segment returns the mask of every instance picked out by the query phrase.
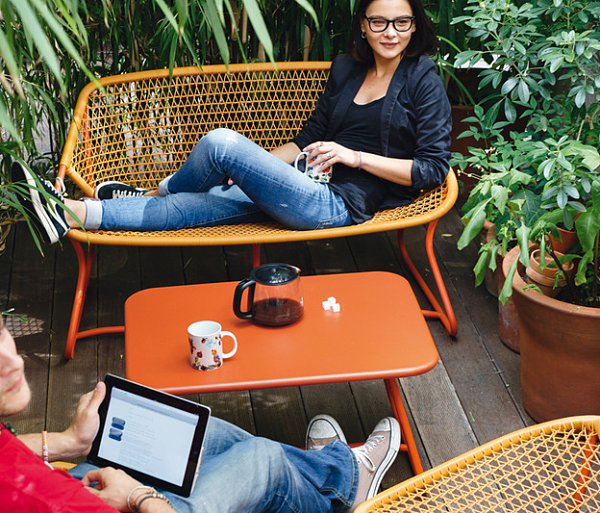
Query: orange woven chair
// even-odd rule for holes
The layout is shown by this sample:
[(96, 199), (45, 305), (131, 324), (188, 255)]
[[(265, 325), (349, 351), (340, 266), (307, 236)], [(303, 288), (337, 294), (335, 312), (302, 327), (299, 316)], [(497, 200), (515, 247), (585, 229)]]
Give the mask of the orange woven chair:
[(355, 513), (408, 512), (412, 513), (457, 512), (465, 513), (556, 512), (574, 513), (583, 512), (596, 513), (600, 511), (600, 416), (583, 416), (557, 420), (522, 429), (493, 441), (385, 491), (359, 506)]
[[(119, 180), (143, 188), (155, 188), (164, 177), (177, 170), (190, 153), (200, 136), (217, 127), (232, 128), (269, 150), (290, 140), (310, 115), (326, 83), (330, 62), (300, 62), (296, 63), (260, 63), (182, 68), (134, 73), (100, 79), (101, 89), (92, 82), (82, 90), (77, 103), (60, 164), (57, 186), (67, 175), (87, 196), (92, 196), (97, 185), (108, 180)], [(259, 264), (259, 244), (339, 237), (396, 229), (403, 258), (432, 305), (433, 310), (423, 310), (425, 316), (440, 318), (449, 334), (456, 335), (456, 320), (433, 251), (433, 236), (437, 220), (451, 209), (457, 199), (458, 185), (451, 169), (444, 185), (425, 193), (410, 205), (377, 213), (374, 218), (364, 223), (348, 227), (309, 231), (294, 231), (274, 223), (243, 224), (158, 232), (96, 231), (71, 230), (68, 235), (78, 256), (79, 274), (65, 351), (65, 358), (72, 359), (76, 341), (87, 336), (124, 331), (123, 325), (80, 331), (79, 326), (96, 245), (172, 246), (254, 244), (254, 265)], [(409, 259), (402, 235), (402, 229), (428, 223), (425, 245), (443, 308)]]

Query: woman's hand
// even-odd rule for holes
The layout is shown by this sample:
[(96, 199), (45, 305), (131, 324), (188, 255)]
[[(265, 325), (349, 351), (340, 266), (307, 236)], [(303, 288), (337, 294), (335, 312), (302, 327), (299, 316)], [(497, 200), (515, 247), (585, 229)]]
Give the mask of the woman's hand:
[(358, 151), (352, 150), (332, 141), (317, 141), (304, 148), (303, 151), (310, 152), (308, 157), (311, 167), (315, 167), (323, 163), (323, 168), (327, 168), (338, 163), (342, 163), (349, 167), (357, 168), (360, 164), (360, 156)]
[[(111, 467), (92, 470), (83, 476), (82, 483), (87, 486), (89, 491), (100, 497), (103, 501), (121, 511), (125, 512), (130, 511), (127, 499), (130, 492), (136, 487), (142, 484), (131, 477), (123, 471), (115, 469)], [(135, 505), (137, 497), (135, 491), (130, 501)], [(93, 487), (89, 487), (93, 483), (97, 484)]]
[(341, 163), (354, 168), (359, 168), (363, 171), (397, 184), (408, 186), (412, 186), (412, 168), (413, 160), (387, 157), (371, 153), (352, 150), (332, 141), (317, 141), (305, 147), (303, 151), (310, 152), (308, 160), (313, 168), (322, 163), (325, 169), (337, 163)]
[(106, 385), (102, 382), (98, 382), (94, 390), (81, 396), (75, 413), (70, 425), (64, 433), (71, 441), (73, 450), (79, 453), (75, 456), (84, 456), (89, 453), (93, 441), (99, 428), (99, 420), (98, 409), (105, 396), (106, 390)]

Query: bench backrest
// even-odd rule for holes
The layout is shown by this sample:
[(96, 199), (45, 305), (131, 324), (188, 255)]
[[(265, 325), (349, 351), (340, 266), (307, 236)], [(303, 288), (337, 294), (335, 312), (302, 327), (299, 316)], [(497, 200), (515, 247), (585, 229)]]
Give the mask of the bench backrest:
[(163, 177), (177, 170), (202, 135), (215, 128), (226, 127), (238, 131), (268, 150), (286, 142), (294, 136), (311, 113), (325, 86), (330, 62), (292, 63), (261, 63), (215, 66), (176, 68), (171, 75), (167, 69), (128, 74), (100, 79), (101, 89), (95, 84), (89, 84), (80, 94), (61, 161), (61, 167), (89, 195), (98, 183), (108, 180), (122, 180), (141, 187), (155, 187)]

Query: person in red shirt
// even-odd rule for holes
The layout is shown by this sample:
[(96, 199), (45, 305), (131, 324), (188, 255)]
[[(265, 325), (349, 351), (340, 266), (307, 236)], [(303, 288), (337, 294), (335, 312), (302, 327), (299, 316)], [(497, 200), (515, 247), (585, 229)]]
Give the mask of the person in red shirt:
[[(111, 468), (95, 469), (87, 474), (82, 481), (73, 478), (66, 472), (55, 469), (40, 457), (44, 451), (49, 461), (79, 457), (88, 453), (99, 426), (98, 408), (104, 397), (105, 387), (103, 383), (98, 383), (95, 389), (81, 397), (71, 425), (66, 431), (59, 433), (48, 433), (45, 450), (40, 433), (17, 436), (4, 423), (0, 422), (0, 508), (3, 513), (22, 512), (54, 512), (67, 513), (76, 512), (113, 513), (133, 510), (142, 513), (175, 513), (174, 509), (162, 494), (153, 495), (151, 490), (129, 476), (123, 471)], [(0, 414), (2, 418), (22, 412), (30, 402), (31, 394), (24, 372), (24, 361), (17, 353), (14, 340), (6, 328), (0, 314)], [(88, 486), (92, 483), (97, 483), (94, 489)]]

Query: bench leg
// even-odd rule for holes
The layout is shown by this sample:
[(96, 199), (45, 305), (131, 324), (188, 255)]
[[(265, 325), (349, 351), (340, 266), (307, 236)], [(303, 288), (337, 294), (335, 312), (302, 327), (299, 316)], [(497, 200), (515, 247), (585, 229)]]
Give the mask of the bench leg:
[(71, 240), (77, 256), (79, 271), (72, 311), (64, 354), (66, 359), (72, 359), (74, 356), (75, 345), (77, 340), (88, 337), (102, 334), (124, 332), (124, 326), (116, 326), (97, 328), (80, 332), (79, 328), (91, 273), (91, 269), (93, 261), (95, 246), (90, 244), (86, 255), (80, 242)]
[(253, 257), (253, 268), (259, 267), (260, 263), (260, 254), (261, 244), (254, 244), (252, 245)]
[(386, 388), (394, 414), (400, 425), (402, 436), (400, 450), (408, 453), (409, 460), (415, 475), (423, 472), (423, 469), (406, 412), (398, 386), (396, 378), (384, 379)]
[(457, 325), (455, 316), (433, 249), (433, 238), (437, 221), (436, 220), (428, 224), (426, 236), (426, 250), (430, 266), (444, 307), (442, 308), (434, 295), (421, 276), (410, 258), (404, 241), (402, 229), (398, 230), (397, 235), (399, 245), (402, 256), (407, 266), (434, 309), (434, 311), (426, 310), (422, 310), (424, 316), (440, 319), (449, 335), (454, 336), (457, 334)]

